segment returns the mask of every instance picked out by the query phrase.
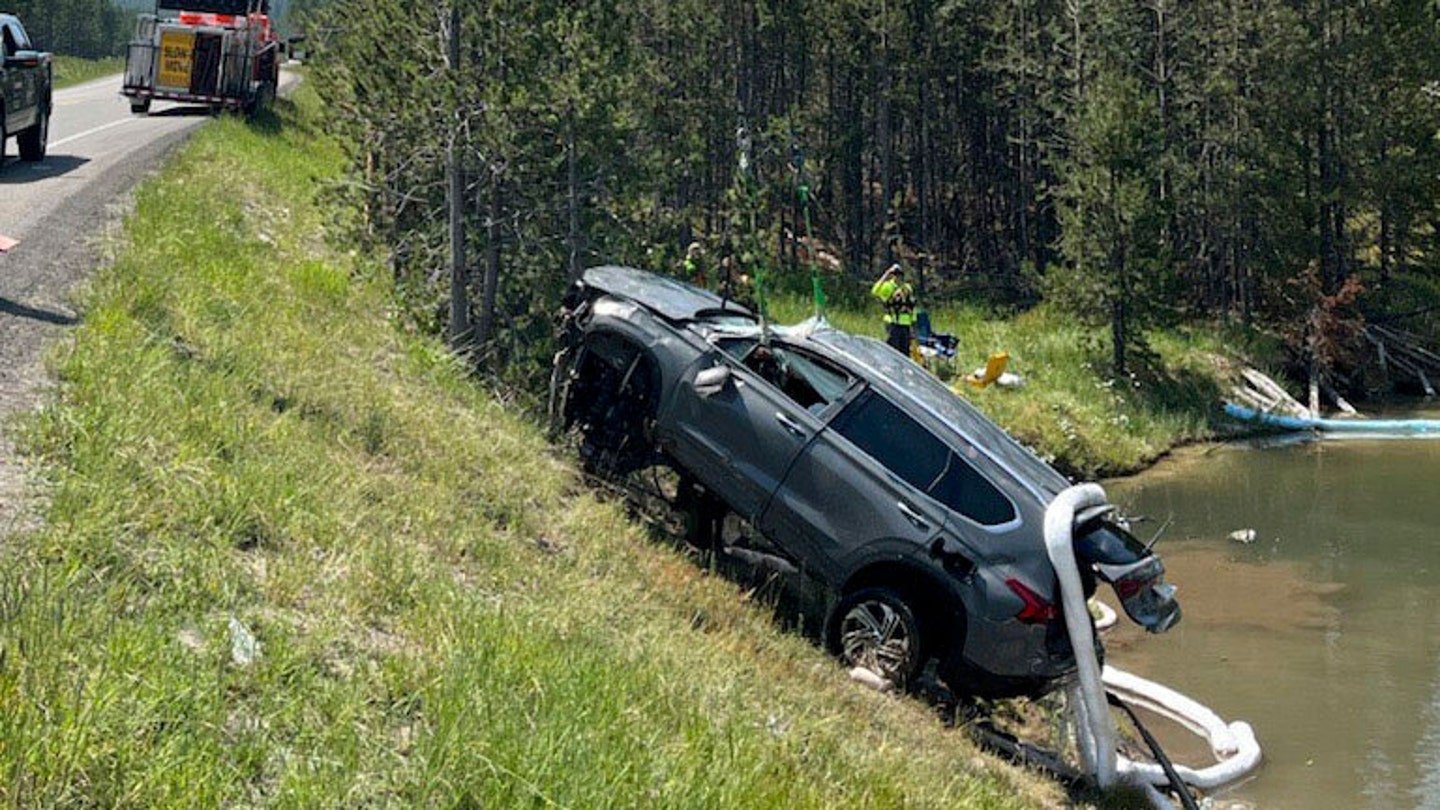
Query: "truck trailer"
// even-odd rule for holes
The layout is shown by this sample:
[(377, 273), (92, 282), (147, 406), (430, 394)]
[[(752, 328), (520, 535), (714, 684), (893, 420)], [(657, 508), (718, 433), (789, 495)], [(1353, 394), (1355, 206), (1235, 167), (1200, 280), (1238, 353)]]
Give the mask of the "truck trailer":
[(129, 43), (122, 93), (130, 99), (132, 113), (147, 114), (155, 99), (210, 106), (214, 110), (229, 110), (253, 114), (270, 106), (277, 93), (282, 44), (269, 19), (270, 0), (157, 0), (154, 13), (140, 16), (134, 39)]

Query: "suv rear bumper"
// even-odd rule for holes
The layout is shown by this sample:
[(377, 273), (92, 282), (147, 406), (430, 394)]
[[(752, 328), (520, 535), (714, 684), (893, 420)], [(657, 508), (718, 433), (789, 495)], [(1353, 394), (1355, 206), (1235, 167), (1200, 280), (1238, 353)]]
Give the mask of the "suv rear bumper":
[(1077, 664), (1061, 621), (1039, 625), (1023, 624), (1014, 620), (991, 621), (971, 615), (967, 624), (964, 649), (951, 655), (949, 660), (941, 662), (941, 672), (953, 689), (988, 697), (1032, 696), (1050, 691), (1056, 683), (1074, 675)]

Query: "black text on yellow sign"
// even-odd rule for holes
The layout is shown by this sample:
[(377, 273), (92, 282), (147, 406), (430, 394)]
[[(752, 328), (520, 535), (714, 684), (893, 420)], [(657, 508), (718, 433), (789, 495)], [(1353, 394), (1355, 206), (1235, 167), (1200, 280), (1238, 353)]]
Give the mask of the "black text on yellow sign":
[(193, 63), (194, 33), (189, 31), (164, 31), (161, 36), (159, 72), (156, 85), (163, 87), (185, 89), (189, 88)]

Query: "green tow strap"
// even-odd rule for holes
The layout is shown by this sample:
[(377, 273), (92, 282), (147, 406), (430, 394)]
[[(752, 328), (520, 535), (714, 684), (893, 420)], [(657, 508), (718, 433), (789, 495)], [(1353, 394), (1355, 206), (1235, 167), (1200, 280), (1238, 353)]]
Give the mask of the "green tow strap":
[[(765, 262), (756, 258), (753, 263), (754, 269), (754, 275), (753, 284), (755, 289), (756, 305), (761, 321), (762, 337), (768, 340), (768, 329), (769, 317), (766, 293), (766, 283)], [(753, 237), (756, 231), (755, 216), (755, 211), (759, 203), (759, 193), (753, 178), (747, 174), (742, 176), (742, 180), (748, 202), (750, 225), (750, 233)]]
[(826, 306), (826, 299), (816, 257), (818, 250), (813, 235), (809, 204), (809, 187), (801, 181), (797, 189), (799, 200), (804, 216), (808, 246), (807, 254), (809, 259), (812, 288), (816, 317), (823, 320)]

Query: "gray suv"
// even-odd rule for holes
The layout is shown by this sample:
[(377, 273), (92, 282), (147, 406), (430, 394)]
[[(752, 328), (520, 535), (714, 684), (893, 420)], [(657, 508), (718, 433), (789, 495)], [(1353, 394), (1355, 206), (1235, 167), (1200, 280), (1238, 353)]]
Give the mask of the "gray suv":
[[(1061, 611), (1057, 579), (1046, 552), (1042, 526), (1046, 505), (1070, 483), (923, 369), (876, 339), (845, 333), (814, 320), (792, 327), (766, 326), (747, 310), (706, 290), (636, 269), (610, 266), (589, 269), (566, 297), (550, 395), (552, 429), (576, 435), (587, 467), (612, 479), (649, 479), (656, 468), (672, 470), (675, 483), (659, 493), (690, 516), (691, 533), (723, 556), (766, 569), (805, 603), (825, 644), (847, 665), (864, 667), (903, 685), (934, 659), (940, 677), (957, 692), (988, 696), (1044, 693), (1076, 670)], [(1111, 583), (1130, 617), (1156, 633), (1177, 622), (1180, 612), (1159, 560), (1129, 534), (1108, 508), (1081, 513), (1073, 536), (1088, 593), (1100, 578)]]

